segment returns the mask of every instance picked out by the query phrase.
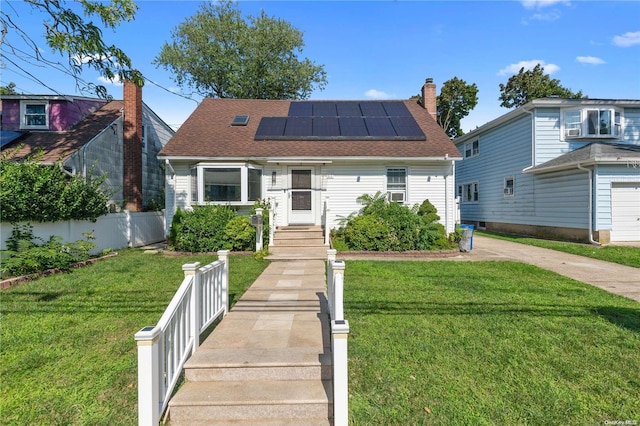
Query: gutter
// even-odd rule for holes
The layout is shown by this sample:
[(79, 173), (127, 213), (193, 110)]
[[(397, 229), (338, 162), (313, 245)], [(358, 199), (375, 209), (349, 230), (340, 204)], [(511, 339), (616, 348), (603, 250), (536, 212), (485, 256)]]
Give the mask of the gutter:
[(587, 172), (589, 176), (589, 185), (588, 208), (588, 220), (589, 238), (589, 242), (594, 245), (601, 246), (601, 244), (593, 239), (593, 231), (592, 229), (593, 225), (592, 221), (593, 199), (592, 191), (593, 185), (593, 174), (592, 169), (584, 168), (581, 163), (578, 163), (577, 166), (578, 169)]

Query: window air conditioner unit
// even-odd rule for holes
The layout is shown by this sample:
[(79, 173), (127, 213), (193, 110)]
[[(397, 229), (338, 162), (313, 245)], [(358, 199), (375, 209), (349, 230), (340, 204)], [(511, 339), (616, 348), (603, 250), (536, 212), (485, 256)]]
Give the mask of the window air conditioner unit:
[(573, 128), (569, 129), (566, 129), (565, 132), (565, 136), (570, 137), (576, 137), (580, 136), (580, 128)]
[(398, 202), (404, 202), (404, 198), (405, 194), (404, 192), (388, 192), (388, 199), (389, 201)]

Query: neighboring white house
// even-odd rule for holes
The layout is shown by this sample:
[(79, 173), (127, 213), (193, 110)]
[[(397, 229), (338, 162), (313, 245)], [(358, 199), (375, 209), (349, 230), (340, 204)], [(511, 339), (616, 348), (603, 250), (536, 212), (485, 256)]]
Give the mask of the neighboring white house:
[(412, 205), (428, 199), (434, 204), (448, 233), (455, 228), (454, 165), (461, 155), (436, 122), (435, 84), (429, 78), (422, 89), (425, 108), (415, 100), (393, 101), (313, 101), (205, 99), (160, 152), (159, 158), (166, 162), (166, 217), (168, 229), (177, 206), (185, 209), (204, 204), (228, 204), (248, 209), (258, 200), (269, 200), (276, 213), (275, 226), (299, 224), (322, 225), (326, 209), (327, 222), (331, 228), (336, 227), (340, 219), (363, 208), (355, 199), (364, 194), (387, 193), (390, 199)]
[(456, 167), (457, 194), (461, 201), (461, 221), (492, 231), (592, 242), (640, 241), (640, 100), (572, 99), (547, 98), (532, 101), (453, 141), (465, 157)]

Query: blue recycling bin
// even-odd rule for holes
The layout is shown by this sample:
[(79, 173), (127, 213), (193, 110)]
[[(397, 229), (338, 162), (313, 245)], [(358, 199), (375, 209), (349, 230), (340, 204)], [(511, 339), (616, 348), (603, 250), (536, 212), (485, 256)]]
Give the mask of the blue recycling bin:
[(467, 252), (472, 250), (473, 246), (473, 241), (474, 225), (466, 224), (461, 224), (458, 226), (462, 229), (463, 233), (460, 243), (460, 250), (463, 252)]

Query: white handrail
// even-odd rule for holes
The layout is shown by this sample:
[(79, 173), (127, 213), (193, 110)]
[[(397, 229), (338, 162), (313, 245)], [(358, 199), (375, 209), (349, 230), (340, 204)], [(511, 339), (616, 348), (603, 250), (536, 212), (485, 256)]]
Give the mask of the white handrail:
[(327, 250), (327, 293), (331, 323), (331, 343), (333, 374), (333, 394), (334, 424), (340, 426), (349, 424), (348, 419), (348, 345), (349, 323), (344, 319), (343, 300), (344, 276), (345, 266), (344, 262), (336, 261), (336, 250)]
[(198, 262), (183, 264), (184, 279), (156, 326), (144, 327), (134, 335), (138, 348), (138, 407), (139, 425), (158, 425), (161, 416), (168, 404), (170, 396), (180, 377), (184, 364), (199, 346), (200, 334), (217, 319), (228, 312), (228, 250), (220, 250), (218, 254), (219, 259), (203, 267)]
[(323, 218), (324, 236), (324, 244), (327, 246), (331, 245), (330, 244), (330, 238), (329, 217), (328, 219), (329, 211), (328, 201), (329, 200), (325, 199), (324, 204)]

